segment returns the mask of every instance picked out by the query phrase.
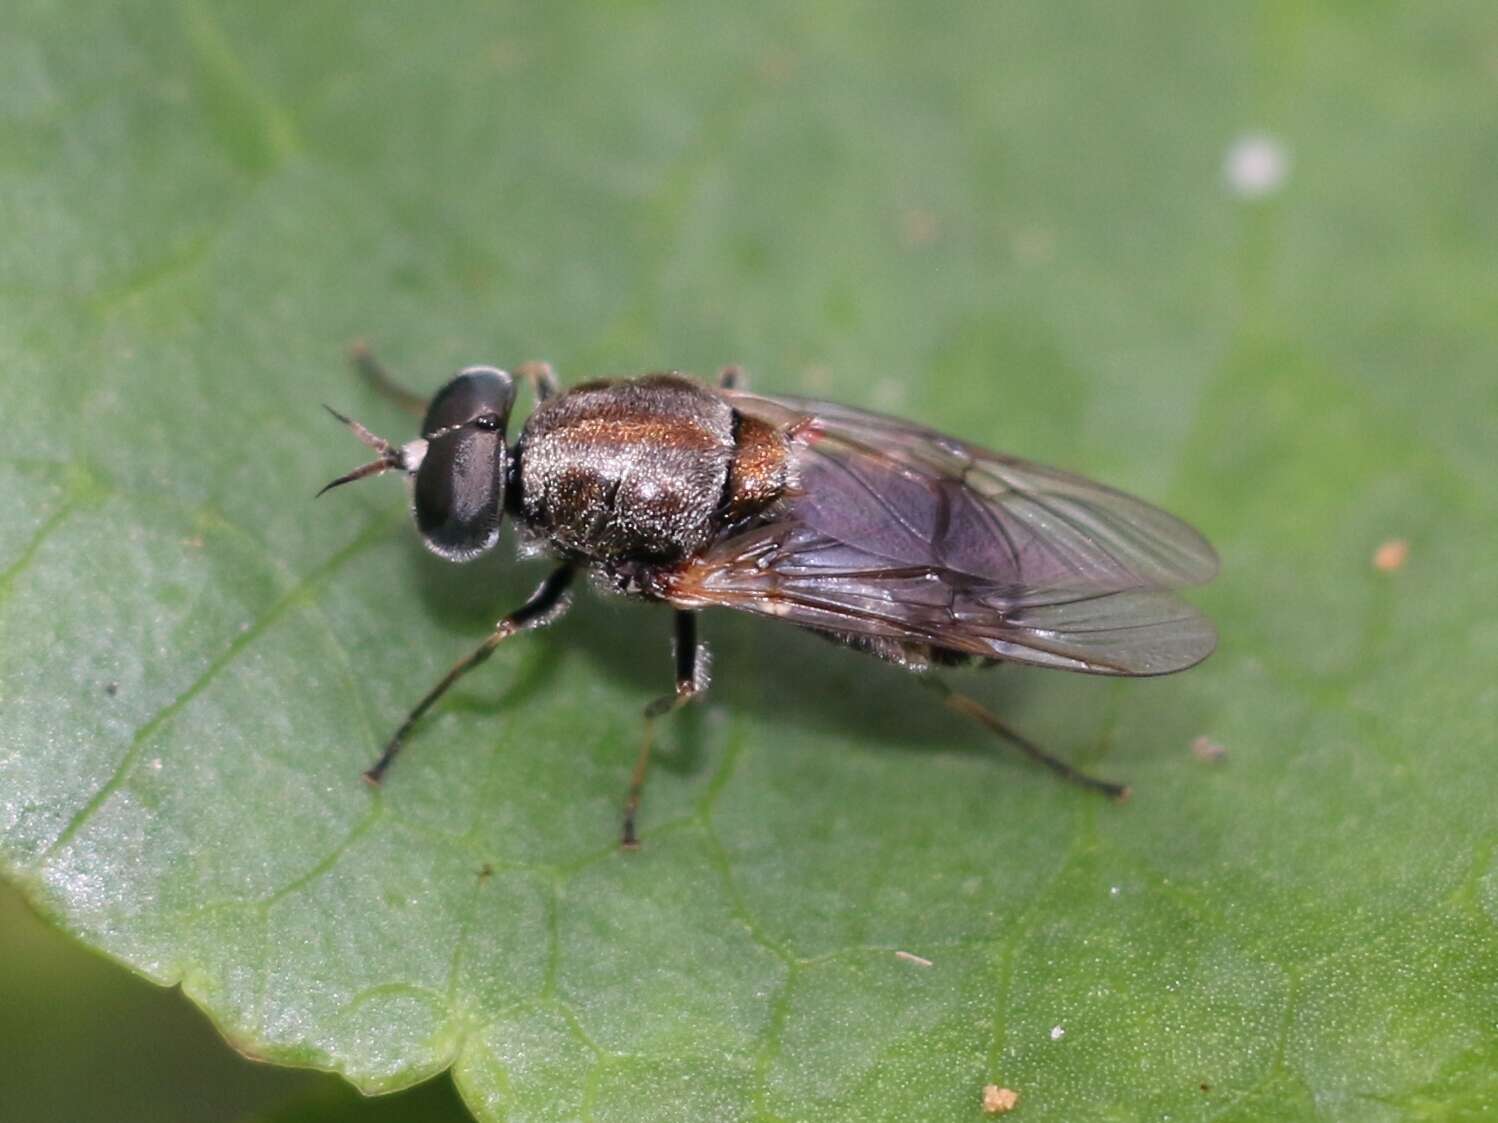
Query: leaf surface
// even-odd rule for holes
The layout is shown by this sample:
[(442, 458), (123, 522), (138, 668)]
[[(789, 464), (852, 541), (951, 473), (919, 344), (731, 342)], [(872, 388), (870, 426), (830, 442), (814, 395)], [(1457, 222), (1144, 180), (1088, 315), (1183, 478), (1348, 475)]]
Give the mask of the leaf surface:
[[(1498, 365), (1498, 159), (1486, 110), (1498, 33), (1490, 5), (1204, 7), (1105, 4), (444, 6), (21, 3), (1, 36), (0, 406), (0, 868), (59, 926), (156, 981), (181, 984), (239, 1048), (277, 1062), (335, 1069), (369, 1092), (398, 1088), (448, 1068), (480, 1119), (977, 1119), (988, 1082), (1017, 1089), (1024, 1119), (1460, 1118), (1493, 1110), (1498, 964), (1498, 780), (1494, 780)], [(466, 363), (551, 358), (566, 377), (744, 362), (761, 390), (844, 399), (1098, 477), (1161, 502), (1201, 526), (1223, 553), (1223, 577), (1197, 597), (1224, 637), (1211, 662), (1177, 679), (1114, 683), (1013, 668), (957, 679), (1035, 739), (1136, 791), (1115, 808), (1012, 758), (893, 670), (768, 622), (709, 616), (716, 679), (710, 700), (665, 728), (635, 855), (613, 844), (644, 702), (670, 685), (667, 613), (586, 597), (557, 627), (506, 645), (426, 721), (378, 794), (358, 774), (420, 693), (540, 579), (539, 566), (502, 557), (455, 569), (421, 551), (390, 479), (311, 498), (363, 452), (325, 417), (325, 400), (396, 440), (412, 427), (341, 367), (340, 347), (359, 336), (423, 391)], [(1285, 181), (1253, 199), (1223, 169), (1233, 144), (1260, 131), (1282, 147)], [(1409, 544), (1394, 572), (1372, 564), (1387, 540)]]

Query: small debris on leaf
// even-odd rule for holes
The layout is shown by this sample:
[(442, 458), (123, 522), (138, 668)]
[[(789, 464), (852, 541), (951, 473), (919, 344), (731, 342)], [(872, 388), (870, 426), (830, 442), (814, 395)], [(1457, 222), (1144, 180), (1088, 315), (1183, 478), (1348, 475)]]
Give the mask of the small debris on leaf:
[(1406, 539), (1390, 539), (1379, 545), (1373, 555), (1372, 562), (1375, 568), (1382, 572), (1396, 572), (1403, 567), (1408, 557), (1410, 546)]
[(1204, 762), (1213, 763), (1220, 761), (1228, 754), (1225, 746), (1204, 735), (1196, 737), (1191, 743), (1191, 752), (1197, 759)]
[(1290, 157), (1286, 148), (1278, 139), (1263, 133), (1251, 133), (1240, 137), (1232, 144), (1224, 158), (1223, 167), (1224, 180), (1230, 192), (1237, 197), (1248, 200), (1262, 199), (1279, 192), (1290, 172)]
[(1010, 240), (1013, 254), (1023, 265), (1043, 265), (1053, 261), (1055, 254), (1055, 235), (1046, 228), (1028, 228), (1017, 231)]
[(910, 208), (901, 215), (901, 241), (906, 249), (923, 247), (930, 244), (937, 238), (939, 231), (939, 220), (934, 213), (923, 208)]
[(931, 960), (907, 951), (898, 950), (894, 953), (896, 957), (923, 967), (932, 967), (933, 963)]
[(1058, 1041), (1064, 1037), (1066, 1031), (1063, 1026), (1058, 1024), (1050, 1029), (1050, 1038), (1054, 1041)]
[(1018, 1101), (1018, 1094), (1015, 1090), (993, 1084), (988, 1084), (983, 1088), (982, 1103), (982, 1110), (989, 1115), (997, 1115), (1006, 1113), (1014, 1109)]

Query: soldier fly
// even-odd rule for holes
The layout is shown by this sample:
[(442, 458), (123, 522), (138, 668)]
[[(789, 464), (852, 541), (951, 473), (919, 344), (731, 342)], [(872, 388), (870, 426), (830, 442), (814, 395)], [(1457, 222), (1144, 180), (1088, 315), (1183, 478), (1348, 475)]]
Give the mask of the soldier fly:
[[(916, 673), (967, 663), (1013, 662), (1103, 675), (1152, 676), (1188, 669), (1211, 654), (1217, 637), (1210, 621), (1173, 591), (1209, 581), (1218, 570), (1214, 550), (1196, 530), (1152, 505), (1082, 477), (984, 449), (907, 421), (828, 402), (748, 393), (737, 368), (726, 368), (712, 387), (677, 373), (585, 382), (562, 391), (549, 364), (528, 362), (511, 373), (486, 365), (463, 369), (428, 402), (398, 386), (366, 350), (355, 348), (354, 362), (378, 389), (423, 418), (420, 438), (395, 445), (329, 408), (377, 457), (322, 490), (393, 470), (411, 477), (414, 519), (426, 547), (447, 560), (465, 562), (495, 547), (505, 515), (517, 522), (523, 550), (552, 556), (556, 566), (533, 594), (419, 700), (364, 777), (378, 785), (415, 724), (453, 684), (513, 635), (549, 624), (566, 610), (575, 575), (585, 571), (601, 589), (674, 607), (675, 691), (644, 707), (645, 731), (625, 801), (622, 843), (637, 846), (636, 821), (656, 720), (702, 694), (707, 685), (705, 649), (697, 639), (697, 612), (716, 605), (787, 621)], [(1121, 798), (1128, 787), (1084, 774), (1025, 738), (976, 701), (922, 673), (947, 706), (976, 720), (1070, 781)], [(512, 448), (506, 440), (518, 379), (530, 383), (537, 402)]]

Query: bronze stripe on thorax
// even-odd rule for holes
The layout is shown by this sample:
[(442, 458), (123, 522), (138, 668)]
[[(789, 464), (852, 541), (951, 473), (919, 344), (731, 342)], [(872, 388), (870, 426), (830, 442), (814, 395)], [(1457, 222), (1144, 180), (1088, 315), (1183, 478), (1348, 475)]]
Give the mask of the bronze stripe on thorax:
[(572, 419), (552, 432), (557, 438), (592, 445), (608, 446), (620, 444), (641, 445), (656, 448), (672, 448), (690, 451), (710, 452), (719, 447), (718, 437), (693, 420), (666, 416), (635, 418), (595, 416)]

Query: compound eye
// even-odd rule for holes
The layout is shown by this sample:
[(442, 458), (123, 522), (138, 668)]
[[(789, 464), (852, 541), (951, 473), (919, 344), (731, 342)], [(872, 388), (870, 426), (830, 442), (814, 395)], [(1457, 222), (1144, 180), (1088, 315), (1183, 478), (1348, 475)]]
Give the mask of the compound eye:
[(422, 436), (430, 439), (450, 430), (472, 423), (482, 428), (503, 429), (514, 401), (515, 391), (513, 379), (507, 372), (491, 367), (471, 367), (462, 371), (445, 385), (430, 401), (422, 425)]
[(514, 385), (507, 373), (489, 368), (469, 368), (448, 383), (431, 402), (422, 429), (429, 443), (415, 478), (414, 507), (417, 526), (430, 550), (449, 560), (466, 562), (496, 545), (502, 518), (508, 459), (503, 429), (514, 397)]

